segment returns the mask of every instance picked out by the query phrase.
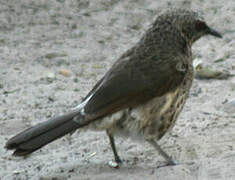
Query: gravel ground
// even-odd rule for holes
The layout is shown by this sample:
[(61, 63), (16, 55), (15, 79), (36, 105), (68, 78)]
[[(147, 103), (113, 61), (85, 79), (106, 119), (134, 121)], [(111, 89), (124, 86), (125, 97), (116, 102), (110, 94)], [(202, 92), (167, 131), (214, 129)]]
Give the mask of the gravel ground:
[(133, 179), (138, 180), (147, 179), (180, 180), (235, 179), (235, 77), (222, 80), (201, 80), (195, 79), (190, 97), (173, 130), (160, 141), (161, 146), (178, 161), (180, 165), (158, 168), (164, 161), (153, 148), (146, 143), (133, 142), (128, 139), (117, 138), (118, 151), (125, 163), (118, 169), (112, 169), (106, 163), (114, 158), (106, 136), (104, 132), (76, 132), (71, 136), (67, 136), (54, 142), (26, 158), (11, 157), (11, 153), (3, 148), (6, 141), (13, 135), (22, 130), (45, 120), (50, 117), (66, 112), (80, 102), (81, 100), (121, 54), (136, 42), (154, 19), (163, 9), (170, 7), (192, 8), (203, 12), (208, 23), (223, 34), (224, 39), (216, 39), (212, 37), (204, 37), (193, 46), (194, 57), (203, 61), (203, 66), (209, 67), (235, 74), (235, 28), (235, 1), (195, 0), (193, 2), (185, 0), (95, 0), (76, 0), (71, 1), (59, 0), (12, 0), (6, 1), (0, 0), (0, 127), (0, 180), (19, 180), (34, 179), (46, 180), (77, 179), (81, 180), (100, 179)]

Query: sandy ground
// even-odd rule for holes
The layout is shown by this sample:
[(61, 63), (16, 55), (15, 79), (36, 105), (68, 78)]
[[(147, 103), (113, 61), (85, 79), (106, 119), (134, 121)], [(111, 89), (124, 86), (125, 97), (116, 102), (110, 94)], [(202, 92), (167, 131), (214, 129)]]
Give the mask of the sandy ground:
[[(224, 36), (222, 40), (211, 37), (204, 37), (194, 45), (193, 50), (194, 57), (202, 60), (204, 65), (235, 74), (235, 28), (235, 1), (196, 0), (192, 2), (179, 0), (172, 1), (160, 0), (80, 0), (73, 1), (57, 0), (35, 0), (31, 1), (23, 0), (0, 0), (0, 136), (0, 179), (5, 180), (42, 179), (40, 180), (81, 179), (85, 180), (94, 179), (134, 179), (138, 180), (147, 179), (180, 180), (235, 179), (235, 102), (229, 102), (235, 99), (235, 78), (230, 78), (226, 80), (195, 80), (189, 99), (174, 129), (159, 142), (163, 148), (177, 160), (181, 163), (176, 166), (158, 168), (164, 161), (153, 148), (146, 143), (139, 143), (117, 138), (118, 151), (125, 163), (118, 169), (112, 169), (106, 163), (114, 158), (107, 138), (103, 132), (82, 132), (67, 136), (45, 147), (39, 151), (26, 158), (11, 157), (11, 152), (4, 149), (4, 144), (11, 136), (24, 129), (45, 120), (50, 117), (64, 112), (78, 104), (95, 83), (108, 69), (119, 56), (136, 42), (161, 10), (170, 7), (190, 8), (202, 11), (209, 24), (221, 32)], [(215, 63), (218, 59), (222, 60)]]

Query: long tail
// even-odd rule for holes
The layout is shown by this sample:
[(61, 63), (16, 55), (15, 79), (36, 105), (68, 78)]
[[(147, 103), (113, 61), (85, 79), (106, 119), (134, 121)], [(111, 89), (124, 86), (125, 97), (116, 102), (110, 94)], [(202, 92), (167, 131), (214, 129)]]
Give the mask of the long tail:
[(76, 120), (84, 117), (77, 111), (73, 111), (66, 114), (53, 118), (49, 119), (49, 120), (34, 126), (34, 127), (29, 128), (13, 137), (7, 142), (5, 147), (10, 150), (14, 149), (15, 150), (13, 154), (14, 155), (18, 156), (22, 156), (27, 155), (37, 150), (51, 142), (83, 126), (73, 120), (76, 116)]

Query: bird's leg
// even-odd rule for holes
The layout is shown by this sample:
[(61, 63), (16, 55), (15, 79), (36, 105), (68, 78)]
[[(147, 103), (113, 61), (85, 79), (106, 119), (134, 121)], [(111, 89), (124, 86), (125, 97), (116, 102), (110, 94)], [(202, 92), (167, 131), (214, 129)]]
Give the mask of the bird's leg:
[(114, 156), (116, 163), (118, 164), (122, 162), (118, 154), (116, 149), (115, 142), (113, 135), (111, 134), (107, 131), (106, 132), (109, 138), (110, 143)]
[(149, 143), (163, 156), (167, 162), (168, 165), (176, 165), (176, 164), (172, 158), (165, 152), (163, 150), (157, 143), (155, 140), (148, 140)]

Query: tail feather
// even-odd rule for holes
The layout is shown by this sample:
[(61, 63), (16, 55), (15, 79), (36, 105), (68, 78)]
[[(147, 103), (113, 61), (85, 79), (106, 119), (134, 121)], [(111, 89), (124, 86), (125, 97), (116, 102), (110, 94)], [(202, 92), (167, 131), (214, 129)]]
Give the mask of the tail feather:
[(27, 155), (37, 150), (51, 142), (77, 129), (81, 127), (81, 124), (78, 123), (74, 121), (74, 117), (83, 118), (83, 116), (77, 111), (73, 111), (66, 114), (56, 117), (44, 122), (34, 126), (34, 127), (29, 128), (8, 140), (5, 147), (8, 149), (13, 149), (15, 150), (13, 154), (17, 156), (22, 156)]

